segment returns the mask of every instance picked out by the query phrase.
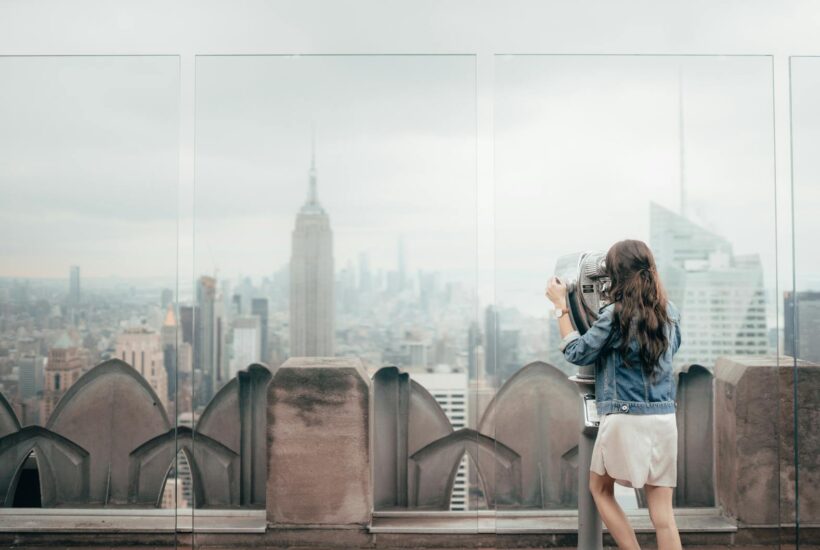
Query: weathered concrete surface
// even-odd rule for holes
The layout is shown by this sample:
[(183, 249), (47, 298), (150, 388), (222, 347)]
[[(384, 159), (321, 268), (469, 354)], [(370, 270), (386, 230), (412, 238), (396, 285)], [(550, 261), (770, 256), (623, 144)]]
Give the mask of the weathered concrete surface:
[(713, 375), (707, 368), (692, 364), (679, 373), (677, 389), (677, 415), (678, 445), (677, 484), (674, 494), (674, 507), (713, 507), (715, 502), (713, 432), (714, 426), (713, 408), (714, 402), (714, 382)]
[[(374, 501), (375, 509), (390, 509), (416, 505), (417, 499), (410, 500), (410, 495), (419, 493), (419, 488), (408, 484), (408, 457), (436, 441), (451, 435), (454, 429), (442, 408), (425, 388), (395, 367), (384, 367), (375, 374), (372, 381), (373, 409), (373, 421), (372, 426)], [(438, 490), (444, 501), (442, 509), (448, 509), (450, 494), (446, 485), (439, 485)]]
[[(802, 361), (797, 361), (797, 373), (794, 372), (794, 360), (790, 357), (788, 366), (780, 371), (780, 402), (784, 409), (781, 414), (781, 467), (780, 472), (781, 506), (781, 520), (785, 523), (793, 523), (795, 519), (795, 469), (793, 465), (795, 442), (798, 450), (799, 498), (799, 514), (801, 524), (820, 524), (820, 365)], [(797, 377), (797, 436), (795, 439), (794, 389), (795, 373)]]
[[(717, 442), (716, 460), (718, 500), (727, 513), (745, 525), (774, 525), (794, 522), (795, 501), (794, 432), (794, 359), (787, 357), (730, 357), (719, 359), (716, 365), (715, 407)], [(820, 366), (800, 361), (798, 367), (800, 510), (801, 523), (820, 523), (820, 435), (816, 429), (820, 416)]]
[(291, 358), (277, 370), (268, 388), (268, 410), (267, 445), (268, 450), (267, 517), (271, 525), (305, 524), (322, 525), (367, 524), (372, 506), (369, 449), (369, 389), (367, 373), (357, 358), (318, 358)]
[(236, 472), (239, 476), (240, 484), (237, 489), (239, 499), (236, 504), (261, 508), (265, 506), (267, 456), (265, 443), (266, 427), (267, 385), (271, 378), (271, 373), (264, 365), (252, 364), (244, 371), (238, 372), (236, 377), (220, 389), (208, 405), (197, 423), (196, 430), (197, 434), (203, 434), (224, 445), (239, 456), (240, 466)]
[(0, 392), (0, 438), (17, 431), (21, 429), (20, 423), (14, 411), (4, 396)]
[[(111, 359), (96, 366), (80, 378), (63, 396), (49, 419), (46, 427), (86, 450), (89, 455), (89, 505), (126, 505), (129, 501), (129, 453), (148, 440), (169, 430), (171, 426), (161, 401), (147, 381), (132, 367), (117, 359)], [(67, 475), (61, 471), (56, 475)]]
[(479, 431), (511, 449), (521, 457), (521, 493), (504, 494), (500, 489), (495, 505), (500, 509), (505, 508), (571, 509), (577, 505), (577, 465), (575, 461), (581, 410), (577, 389), (557, 367), (541, 362), (532, 362), (516, 372), (498, 392), (487, 408), (479, 424)]
[(12, 507), (21, 469), (26, 459), (34, 451), (39, 472), (41, 501), (43, 506), (50, 507), (59, 504), (84, 505), (88, 498), (89, 484), (89, 467), (88, 452), (70, 441), (53, 432), (39, 426), (28, 426), (16, 432), (0, 439), (0, 506)]

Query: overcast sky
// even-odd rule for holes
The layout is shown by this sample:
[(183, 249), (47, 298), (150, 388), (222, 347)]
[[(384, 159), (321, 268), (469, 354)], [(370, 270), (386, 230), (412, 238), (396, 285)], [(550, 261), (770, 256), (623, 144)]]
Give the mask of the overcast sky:
[[(281, 267), (288, 260), (294, 216), (306, 196), (311, 124), (315, 126), (320, 200), (331, 216), (337, 270), (366, 251), (374, 268), (395, 269), (397, 238), (404, 235), (410, 269), (440, 269), (472, 279), (476, 269), (495, 263), (495, 296), (499, 302), (534, 308), (557, 256), (571, 250), (604, 248), (622, 237), (648, 238), (648, 201), (679, 209), (679, 77), (683, 82), (685, 173), (690, 218), (729, 239), (737, 253), (760, 253), (768, 287), (773, 287), (775, 270), (774, 149), (771, 59), (764, 57), (495, 56), (491, 79), (477, 77), (475, 56), (403, 56), (305, 56), (197, 57), (194, 94), (180, 93), (180, 63), (177, 57), (0, 57), (0, 164), (0, 276), (67, 276), (68, 265), (80, 264), (85, 276), (162, 277), (173, 280), (176, 274), (179, 193), (194, 204), (193, 245), (183, 239), (181, 254), (194, 250), (194, 272), (259, 277)], [(819, 164), (812, 152), (820, 141), (820, 64), (808, 60), (795, 67), (795, 164), (799, 284), (820, 286), (820, 258), (801, 252), (801, 242), (820, 231), (817, 222)], [(195, 187), (178, 186), (180, 133), (195, 136)], [(195, 132), (180, 127), (180, 117), (195, 96)], [(495, 185), (492, 209), (480, 208), (481, 180)], [(429, 43), (446, 43), (447, 25), (430, 23)], [(482, 125), (476, 102), (489, 97), (493, 126)], [(487, 261), (487, 227), (495, 231), (495, 257)], [(616, 52), (634, 41), (625, 32), (608, 49)], [(192, 220), (182, 217), (180, 228), (184, 234)], [(492, 153), (494, 167), (478, 154)], [(491, 138), (490, 150), (479, 144)]]
[(179, 106), (179, 65), (176, 57), (0, 57), (0, 228), (0, 273), (4, 276), (68, 277), (69, 265), (79, 265), (86, 276), (157, 277), (176, 277), (176, 261)]
[(196, 261), (199, 270), (258, 276), (272, 272), (288, 261), (295, 215), (307, 196), (311, 148), (311, 124), (315, 127), (319, 200), (330, 215), (337, 269), (366, 251), (375, 267), (396, 269), (398, 235), (404, 235), (410, 269), (476, 270), (476, 141), (475, 60), (473, 56), (267, 56), (263, 57), (202, 57), (197, 60)]

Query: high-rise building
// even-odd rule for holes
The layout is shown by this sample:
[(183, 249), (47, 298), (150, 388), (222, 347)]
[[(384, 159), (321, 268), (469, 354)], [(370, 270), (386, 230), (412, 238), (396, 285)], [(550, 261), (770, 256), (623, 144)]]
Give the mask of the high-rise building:
[(69, 294), (69, 303), (73, 305), (79, 304), (81, 300), (80, 271), (80, 266), (71, 266), (70, 269)]
[(198, 404), (205, 405), (229, 378), (225, 368), (224, 357), (225, 330), (221, 304), (217, 290), (217, 281), (214, 277), (203, 276), (198, 280), (197, 291), (197, 307), (194, 317), (194, 368), (201, 372), (201, 386), (200, 391), (196, 396)]
[(169, 303), (166, 307), (166, 315), (162, 326), (160, 330), (161, 343), (163, 354), (163, 365), (165, 369), (167, 378), (168, 399), (173, 400), (177, 387), (177, 355), (176, 351), (177, 345), (177, 335), (178, 325), (173, 304)]
[(491, 305), (485, 309), (485, 342), (484, 346), (485, 358), (484, 364), (487, 375), (496, 377), (499, 376), (498, 367), (499, 322), (498, 321), (498, 313), (495, 307)]
[[(441, 364), (433, 368), (409, 370), (411, 378), (424, 387), (434, 398), (441, 407), (455, 430), (469, 426), (467, 415), (470, 408), (468, 374), (466, 370), (453, 368), (449, 365)], [(468, 458), (465, 454), (462, 458), (457, 470), (450, 502), (450, 509), (456, 511), (466, 510), (470, 509), (468, 495), (470, 471)]]
[(149, 383), (167, 409), (168, 403), (168, 378), (164, 362), (164, 355), (162, 345), (162, 339), (160, 334), (144, 327), (136, 327), (127, 329), (117, 337), (116, 350), (116, 357), (132, 366)]
[(292, 233), (292, 246), (290, 268), (290, 356), (334, 356), (335, 323), (333, 237), (328, 215), (319, 203), (317, 193), (317, 182), (314, 145), (309, 176), (309, 191), (307, 199), (297, 215), (295, 227)]
[(820, 363), (820, 292), (814, 291), (802, 291), (796, 293), (786, 292), (784, 298), (784, 351), (786, 355), (815, 363)]
[(231, 369), (230, 376), (233, 377), (241, 370), (246, 369), (249, 365), (260, 362), (261, 340), (261, 325), (259, 317), (255, 316), (236, 317), (233, 322), (233, 356), (231, 362)]
[(499, 331), (498, 336), (498, 342), (496, 355), (497, 367), (497, 373), (494, 374), (500, 382), (502, 384), (511, 377), (523, 366), (520, 359), (520, 351), (521, 331), (518, 329), (504, 329)]
[[(485, 358), (478, 356), (479, 348), (483, 352), (481, 333), (480, 328), (477, 322), (473, 321), (468, 328), (467, 343), (468, 375), (471, 380), (475, 380), (479, 378), (478, 366), (480, 360), (482, 369), (485, 367)], [(481, 372), (482, 376), (487, 373)]]
[(260, 326), (260, 348), (259, 357), (262, 362), (267, 363), (270, 361), (270, 352), (268, 344), (269, 318), (269, 313), (268, 300), (265, 298), (254, 298), (251, 302), (251, 314), (259, 318)]
[(180, 342), (187, 343), (193, 347), (194, 343), (195, 325), (195, 318), (199, 315), (196, 306), (185, 306), (181, 305), (179, 308), (179, 313), (178, 326)]
[(18, 395), (20, 399), (28, 399), (34, 397), (37, 393), (43, 389), (43, 357), (34, 354), (28, 355), (22, 356), (19, 360), (19, 376)]
[(71, 339), (67, 333), (63, 333), (54, 345), (50, 348), (46, 365), (44, 369), (44, 380), (43, 397), (41, 401), (41, 408), (40, 421), (45, 424), (56, 407), (59, 400), (65, 393), (81, 376), (86, 366), (81, 351)]
[(759, 355), (769, 352), (763, 272), (759, 255), (735, 255), (728, 241), (695, 224), (682, 216), (651, 202), (650, 211), (650, 243), (655, 255), (659, 271), (670, 298), (680, 309), (682, 316), (682, 346), (676, 358), (677, 365), (698, 364), (712, 369), (717, 358), (724, 355)]

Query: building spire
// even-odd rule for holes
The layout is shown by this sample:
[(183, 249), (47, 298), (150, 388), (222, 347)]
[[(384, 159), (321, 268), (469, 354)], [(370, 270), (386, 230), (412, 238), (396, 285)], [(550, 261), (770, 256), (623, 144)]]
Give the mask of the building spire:
[(679, 200), (680, 214), (683, 218), (687, 216), (687, 203), (685, 171), (685, 132), (684, 117), (683, 70), (679, 66), (678, 75), (678, 103), (679, 111), (678, 115), (679, 135), (679, 188), (680, 196)]

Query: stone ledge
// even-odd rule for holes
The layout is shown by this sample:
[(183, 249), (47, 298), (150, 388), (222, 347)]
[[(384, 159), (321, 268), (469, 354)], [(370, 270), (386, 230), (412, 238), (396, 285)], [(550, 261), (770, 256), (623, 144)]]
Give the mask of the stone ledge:
[[(265, 534), (189, 533), (141, 534), (137, 537), (124, 533), (0, 533), (0, 549), (73, 548), (115, 548), (140, 550), (174, 548), (205, 550), (252, 548), (256, 549), (325, 550), (334, 549), (357, 550), (435, 550), (473, 548), (494, 549), (518, 549), (537, 548), (576, 549), (577, 539), (574, 533), (486, 534), (473, 533), (451, 534), (386, 533), (382, 534), (369, 533), (365, 530), (270, 529)], [(750, 529), (739, 527), (738, 533), (705, 533), (681, 532), (684, 548), (702, 550), (787, 550), (794, 547), (787, 543), (793, 536), (793, 531)], [(820, 550), (820, 528), (801, 529), (801, 550)], [(638, 538), (643, 548), (655, 548), (655, 534), (650, 532), (638, 532)], [(603, 540), (607, 548), (613, 547), (613, 540), (606, 534)]]
[(158, 533), (191, 532), (195, 530), (202, 533), (264, 533), (266, 529), (266, 510), (195, 510), (192, 516), (192, 509), (180, 509), (175, 518), (174, 509), (133, 510), (119, 509), (54, 509), (24, 510), (13, 509), (0, 509), (0, 533)]
[[(501, 535), (526, 534), (576, 534), (578, 522), (577, 512), (573, 510), (563, 510), (549, 511), (536, 510), (532, 511), (501, 512), (485, 511), (456, 513), (438, 512), (375, 512), (369, 528), (371, 533), (411, 533), (450, 534), (473, 533), (495, 533)], [(725, 517), (718, 508), (692, 508), (675, 510), (675, 516), (680, 532), (703, 533), (736, 533), (737, 525), (730, 519)], [(627, 515), (636, 531), (649, 533), (654, 532), (647, 510), (627, 511)]]

